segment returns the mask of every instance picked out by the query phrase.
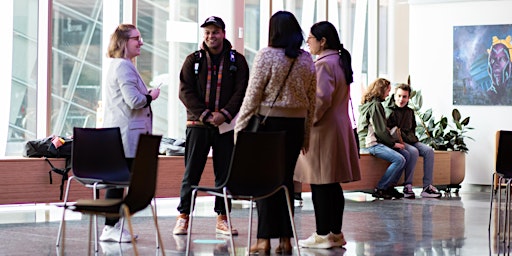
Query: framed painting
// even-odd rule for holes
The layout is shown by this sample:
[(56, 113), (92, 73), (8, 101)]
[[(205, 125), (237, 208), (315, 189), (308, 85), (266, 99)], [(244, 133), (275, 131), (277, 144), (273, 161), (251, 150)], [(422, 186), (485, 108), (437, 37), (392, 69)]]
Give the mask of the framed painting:
[(487, 25), (465, 26), (454, 26), (453, 31), (453, 105), (512, 105), (512, 64), (511, 60), (512, 46), (512, 25)]

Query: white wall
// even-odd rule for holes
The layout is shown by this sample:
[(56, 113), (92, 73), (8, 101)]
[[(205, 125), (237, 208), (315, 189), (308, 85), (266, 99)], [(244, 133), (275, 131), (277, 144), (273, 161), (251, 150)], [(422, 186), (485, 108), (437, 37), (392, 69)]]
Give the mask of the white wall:
[(453, 30), (453, 26), (479, 25), (512, 24), (512, 16), (510, 12), (512, 8), (512, 1), (444, 1), (425, 1), (410, 1), (409, 32), (409, 60), (412, 85), (414, 89), (421, 89), (424, 97), (424, 108), (432, 107), (436, 117), (443, 115), (451, 118), (451, 110), (455, 107), (459, 109), (463, 117), (471, 116), (469, 126), (476, 128), (468, 134), (476, 141), (467, 141), (469, 152), (466, 158), (466, 177), (463, 183), (470, 184), (490, 184), (492, 172), (494, 168), (495, 146), (495, 131), (501, 129), (512, 130), (511, 106), (456, 106), (452, 105)]

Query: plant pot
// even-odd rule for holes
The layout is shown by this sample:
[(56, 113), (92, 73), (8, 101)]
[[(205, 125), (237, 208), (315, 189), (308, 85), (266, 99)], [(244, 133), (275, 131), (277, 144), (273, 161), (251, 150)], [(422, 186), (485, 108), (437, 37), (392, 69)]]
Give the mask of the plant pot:
[(452, 185), (456, 185), (460, 184), (464, 180), (465, 174), (465, 161), (466, 155), (464, 152), (458, 151), (450, 151), (450, 184)]

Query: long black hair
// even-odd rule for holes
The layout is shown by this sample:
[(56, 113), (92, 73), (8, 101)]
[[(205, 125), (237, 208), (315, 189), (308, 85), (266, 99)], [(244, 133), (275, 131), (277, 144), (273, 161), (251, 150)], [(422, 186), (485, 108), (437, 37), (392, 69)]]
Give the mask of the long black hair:
[(349, 52), (345, 49), (341, 43), (336, 29), (333, 24), (327, 21), (321, 21), (313, 25), (310, 30), (311, 34), (319, 41), (323, 38), (326, 38), (326, 43), (324, 49), (330, 49), (337, 50), (339, 55), (339, 63), (344, 72), (346, 80), (349, 85), (353, 82), (353, 72), (351, 64), (351, 56)]
[(269, 40), (268, 45), (272, 47), (283, 48), (285, 49), (285, 55), (292, 58), (296, 58), (300, 53), (300, 49), (304, 40), (304, 37), (302, 33), (302, 30), (297, 20), (293, 14), (287, 11), (278, 11), (270, 18), (269, 27)]

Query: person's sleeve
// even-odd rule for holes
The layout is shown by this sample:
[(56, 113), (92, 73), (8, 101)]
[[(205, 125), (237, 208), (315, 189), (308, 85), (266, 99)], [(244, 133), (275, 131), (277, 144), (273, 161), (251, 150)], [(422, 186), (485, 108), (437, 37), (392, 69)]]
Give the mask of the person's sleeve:
[(385, 113), (383, 106), (379, 103), (375, 103), (377, 104), (373, 104), (373, 108), (372, 110), (373, 114), (371, 116), (371, 121), (373, 125), (375, 134), (379, 142), (380, 142), (391, 148), (394, 146), (395, 142), (393, 138), (390, 134), (386, 124)]
[(317, 62), (315, 66), (316, 68), (316, 107), (313, 122), (313, 126), (322, 119), (326, 111), (331, 108), (333, 99), (333, 92), (335, 88), (335, 81), (334, 72), (330, 66), (328, 62)]
[(114, 71), (117, 75), (117, 79), (119, 84), (121, 93), (124, 101), (131, 109), (139, 109), (144, 108), (148, 104), (148, 100), (145, 94), (141, 93), (138, 86), (139, 76), (137, 71), (133, 65), (126, 63), (122, 63), (116, 67), (115, 71)]
[[(200, 121), (205, 121), (207, 117), (211, 115), (210, 111), (208, 110), (204, 99), (201, 95), (200, 87), (197, 83), (197, 78), (194, 72), (194, 65), (195, 59), (194, 54), (190, 54), (186, 59), (183, 64), (180, 73), (179, 98), (184, 105), (186, 109), (194, 114)], [(201, 75), (201, 71), (199, 75)]]
[(258, 111), (260, 104), (262, 100), (265, 87), (268, 82), (270, 78), (270, 66), (266, 61), (267, 57), (265, 57), (264, 51), (261, 50), (256, 54), (249, 79), (249, 83), (244, 97), (242, 105), (238, 114), (237, 122), (235, 128), (235, 134), (244, 129), (247, 125), (251, 116)]
[(238, 113), (242, 104), (245, 93), (248, 85), (249, 77), (249, 70), (247, 62), (244, 56), (236, 52), (235, 64), (237, 69), (236, 71), (227, 71), (230, 72), (234, 72), (234, 82), (233, 93), (227, 104), (220, 111), (226, 119), (225, 123), (230, 123), (231, 121)]

